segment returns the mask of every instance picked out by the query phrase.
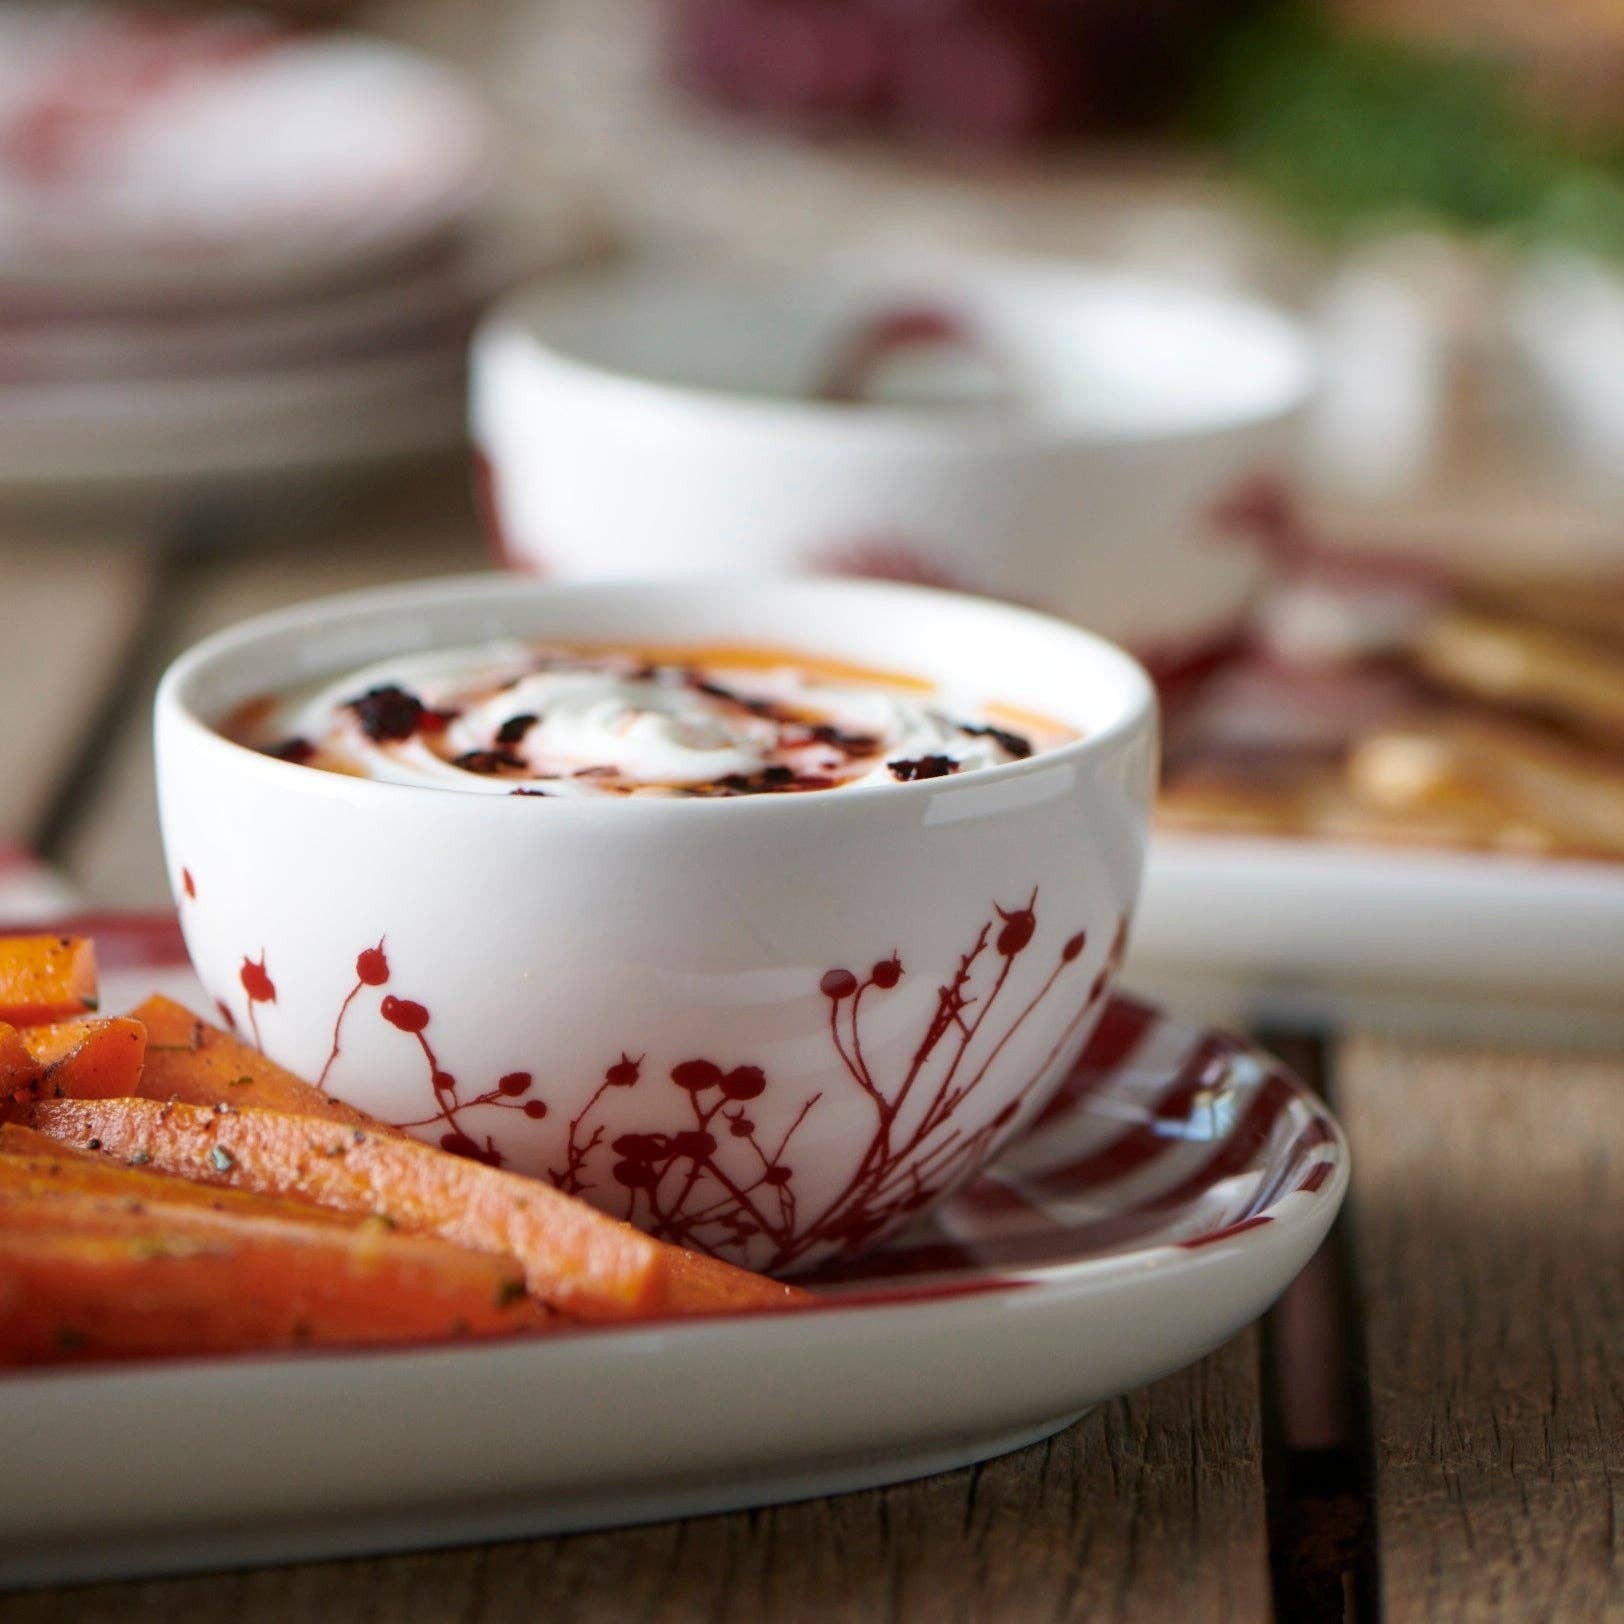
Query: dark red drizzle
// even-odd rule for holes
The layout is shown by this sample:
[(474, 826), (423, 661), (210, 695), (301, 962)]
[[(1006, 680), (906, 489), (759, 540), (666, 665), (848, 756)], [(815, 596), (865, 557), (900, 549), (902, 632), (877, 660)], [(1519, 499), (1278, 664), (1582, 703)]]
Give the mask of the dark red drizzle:
[(765, 719), (783, 722), (795, 720), (794, 714), (772, 700), (744, 696), (723, 685), (703, 678), (695, 671), (686, 674), (687, 683), (694, 691), (742, 709), (751, 714)]
[(521, 713), (508, 718), (496, 732), (496, 743), (504, 746), (519, 744), (539, 719), (534, 713)]
[(521, 758), (509, 751), (496, 749), (487, 750), (475, 749), (464, 753), (453, 760), (452, 765), (466, 771), (483, 775), (494, 775), (505, 769), (523, 769), (526, 764)]
[(992, 738), (1013, 759), (1024, 759), (1032, 755), (1033, 747), (1026, 737), (1010, 730), (991, 725), (982, 725), (959, 722), (955, 724), (961, 732), (968, 736)]
[(377, 742), (406, 740), (418, 730), (424, 715), (424, 707), (418, 698), (397, 686), (383, 685), (372, 689), (357, 698), (346, 702), (357, 717), (362, 729), (369, 739)]
[(317, 754), (314, 745), (303, 737), (293, 736), (268, 747), (262, 752), (276, 759), (302, 764), (310, 761)]
[(946, 776), (958, 771), (958, 763), (949, 757), (941, 755), (929, 755), (918, 758), (888, 762), (888, 768), (893, 777), (900, 781), (909, 782)]
[(713, 787), (716, 791), (738, 795), (754, 794), (787, 789), (795, 785), (796, 775), (792, 768), (782, 765), (770, 765), (753, 774), (730, 774), (716, 780)]
[(808, 735), (811, 740), (825, 745), (849, 755), (865, 755), (874, 753), (880, 748), (881, 740), (871, 735), (846, 732), (831, 724), (826, 723), (809, 726)]

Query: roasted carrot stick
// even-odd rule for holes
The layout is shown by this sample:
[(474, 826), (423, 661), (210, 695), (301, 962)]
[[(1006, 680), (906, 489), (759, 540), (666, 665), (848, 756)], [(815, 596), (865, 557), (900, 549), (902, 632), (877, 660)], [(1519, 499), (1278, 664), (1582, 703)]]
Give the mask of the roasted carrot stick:
[(69, 1146), (18, 1121), (0, 1120), (0, 1155), (53, 1157), (59, 1161), (70, 1161), (75, 1166), (106, 1167), (112, 1165), (109, 1159), (91, 1151)]
[(30, 1091), (33, 1097), (113, 1098), (133, 1096), (139, 1083), (147, 1037), (142, 1024), (127, 1017), (70, 1020), (22, 1029), (21, 1038), (40, 1069)]
[(298, 1078), (226, 1032), (196, 1017), (189, 1009), (161, 995), (153, 995), (130, 1013), (147, 1028), (146, 1067), (138, 1087), (126, 1091), (152, 1100), (175, 1100), (198, 1105), (230, 1104), (233, 1108), (253, 1107), (333, 1120), (379, 1132), (395, 1131)]
[(93, 943), (87, 938), (44, 936), (24, 937), (0, 937), (0, 1019), (18, 1027), (63, 1020), (94, 1012), (97, 1007), (97, 981)]
[(544, 1323), (513, 1264), (429, 1238), (265, 1220), (198, 1214), (185, 1222), (51, 1212), (36, 1225), (9, 1222), (0, 1231), (0, 1363), (375, 1343), (506, 1333)]
[(147, 1209), (216, 1212), (249, 1217), (275, 1217), (351, 1228), (370, 1219), (309, 1202), (196, 1181), (123, 1164), (105, 1155), (73, 1149), (20, 1125), (0, 1124), (0, 1204), (10, 1191), (33, 1195), (56, 1190), (120, 1201)]
[(576, 1318), (609, 1321), (793, 1304), (809, 1300), (808, 1293), (662, 1243), (541, 1182), (455, 1157), (414, 1140), (266, 1110), (220, 1111), (173, 1102), (49, 1100), (29, 1108), (30, 1125), (68, 1144), (99, 1149), (125, 1160), (144, 1153), (153, 1169), (388, 1217), (403, 1228), (431, 1232), (456, 1243), (520, 1259), (531, 1294)]
[(16, 1098), (32, 1098), (41, 1069), (20, 1032), (8, 1023), (0, 1022), (0, 1103)]

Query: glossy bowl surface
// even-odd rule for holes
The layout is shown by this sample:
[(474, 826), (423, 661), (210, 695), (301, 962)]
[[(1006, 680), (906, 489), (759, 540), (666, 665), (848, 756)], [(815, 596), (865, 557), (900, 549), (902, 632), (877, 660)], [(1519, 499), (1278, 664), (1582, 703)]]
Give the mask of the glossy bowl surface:
[[(225, 631), (182, 656), (164, 678), (157, 704), (158, 781), (166, 851), (190, 956), (223, 1017), (278, 1062), (384, 1119), (456, 1149), (547, 1178), (665, 1236), (778, 1271), (860, 1252), (960, 1186), (1041, 1109), (1092, 1029), (1122, 954), (1143, 863), (1155, 754), (1155, 705), (1145, 673), (1118, 649), (1058, 621), (984, 600), (876, 582), (744, 579), (553, 586), (496, 576), (357, 593), (275, 614)], [(372, 782), (273, 759), (230, 742), (212, 725), (244, 700), (390, 656), (512, 635), (593, 642), (769, 645), (913, 673), (1057, 717), (1082, 735), (1050, 753), (956, 778), (807, 794), (724, 799), (533, 799)]]

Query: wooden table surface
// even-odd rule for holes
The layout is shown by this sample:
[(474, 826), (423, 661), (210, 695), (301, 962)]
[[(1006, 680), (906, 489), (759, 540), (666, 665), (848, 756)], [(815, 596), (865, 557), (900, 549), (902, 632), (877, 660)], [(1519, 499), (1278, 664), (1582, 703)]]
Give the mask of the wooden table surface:
[[(1351, 1132), (1356, 1172), (1348, 1213), (1332, 1243), (1267, 1321), (1193, 1368), (1100, 1408), (1054, 1439), (993, 1463), (899, 1487), (750, 1513), (477, 1549), (0, 1597), (0, 1621), (464, 1620), (1160, 1620), (1624, 1620), (1624, 1064), (1619, 1058), (1467, 1050), (1364, 1032), (1281, 1044), (1329, 1093)], [(94, 905), (148, 906), (167, 902), (154, 817), (148, 707), (163, 662), (199, 635), (248, 612), (354, 585), (479, 567), (485, 560), (459, 468), (427, 468), (366, 497), (305, 509), (250, 544), (226, 513), (100, 523), (71, 539), (16, 518), (0, 520), (0, 684), (11, 698), (0, 740), (0, 837), (44, 851)]]
[[(449, 1552), (0, 1597), (0, 1624), (255, 1624), (255, 1620), (546, 1621), (1178, 1621), (1624, 1621), (1624, 1058), (1464, 1048), (1365, 1031), (1278, 1042), (1341, 1112), (1355, 1152), (1354, 1190), (1333, 1240), (1267, 1320), (1193, 1368), (1099, 1408), (1059, 1436), (1007, 1458), (908, 1485), (750, 1513)], [(508, 165), (536, 190), (562, 180), (611, 212), (619, 235), (783, 261), (843, 243), (960, 243), (1159, 260), (1254, 260), (1263, 237), (1214, 228), (1212, 176), (1123, 160), (976, 171), (860, 151), (829, 154), (672, 107), (653, 72), (648, 0), (391, 0), (371, 20), (461, 60), (508, 116)], [(479, 567), (485, 559), (459, 467), (430, 467), (341, 501), (106, 518), (65, 537), (59, 523), (0, 516), (0, 838), (42, 850), (96, 906), (167, 904), (155, 819), (148, 714), (153, 684), (166, 659), (200, 635), (250, 612), (352, 586)], [(1588, 549), (1596, 527), (1569, 509), (1567, 472), (1469, 452), (1439, 469), (1431, 497), (1408, 507), (1407, 541), (1446, 531), (1521, 550), (1529, 537)], [(1292, 286), (1303, 268), (1270, 243), (1264, 285)]]

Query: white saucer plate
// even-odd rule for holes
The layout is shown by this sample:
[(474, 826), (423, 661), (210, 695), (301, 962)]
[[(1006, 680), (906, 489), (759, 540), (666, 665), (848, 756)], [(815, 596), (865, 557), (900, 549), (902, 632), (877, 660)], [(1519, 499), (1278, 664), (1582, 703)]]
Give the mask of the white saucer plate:
[(452, 448), (462, 443), (465, 354), (460, 337), (446, 335), (396, 351), (221, 376), (90, 382), (0, 391), (0, 491), (25, 496), (75, 488), (197, 482), (291, 472), (322, 472)]
[[(761, 1315), (565, 1334), (473, 1347), (203, 1360), (11, 1373), (0, 1385), (0, 1582), (19, 1585), (346, 1555), (526, 1536), (759, 1505), (893, 1482), (987, 1458), (1052, 1434), (1094, 1404), (1201, 1358), (1262, 1312), (1308, 1260), (1327, 1232), (1348, 1184), (1347, 1146), (1325, 1108), (1274, 1061), (1241, 1040), (1181, 1022), (1151, 1005), (1119, 996), (1056, 1102), (999, 1164), (906, 1240), (818, 1282), (818, 1306)], [(99, 919), (107, 1008), (118, 1008), (160, 985), (206, 1005), (179, 965), (171, 921)]]

